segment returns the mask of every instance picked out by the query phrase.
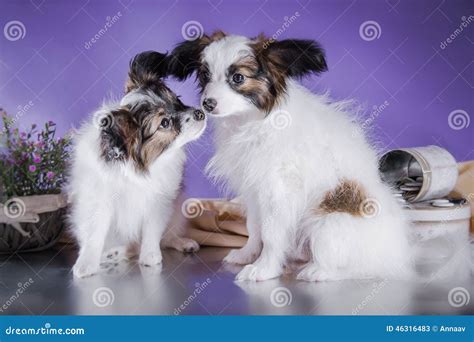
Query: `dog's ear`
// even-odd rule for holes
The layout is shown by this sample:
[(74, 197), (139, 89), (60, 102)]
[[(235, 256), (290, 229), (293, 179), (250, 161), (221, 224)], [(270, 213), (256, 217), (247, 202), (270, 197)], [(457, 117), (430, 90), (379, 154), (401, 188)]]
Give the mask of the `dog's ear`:
[(219, 30), (213, 33), (209, 36), (205, 34), (198, 39), (185, 41), (177, 45), (170, 54), (167, 59), (167, 75), (171, 75), (181, 81), (186, 79), (196, 71), (198, 70), (201, 65), (201, 55), (203, 50), (210, 44), (225, 37), (226, 33)]
[(129, 77), (126, 86), (126, 91), (128, 92), (133, 89), (143, 86), (149, 86), (161, 81), (162, 78), (166, 76), (167, 60), (167, 55), (154, 51), (146, 51), (136, 55), (130, 62), (129, 73)]
[(290, 77), (300, 77), (310, 73), (318, 74), (328, 70), (325, 57), (325, 53), (317, 41), (309, 40), (288, 39), (286, 40), (270, 42), (267, 46), (263, 48), (262, 52), (266, 54), (268, 58)]
[(175, 77), (180, 80), (185, 80), (198, 69), (200, 65), (201, 53), (208, 44), (209, 39), (206, 35), (201, 38), (191, 41), (185, 41), (177, 45), (168, 57), (167, 64), (167, 74)]

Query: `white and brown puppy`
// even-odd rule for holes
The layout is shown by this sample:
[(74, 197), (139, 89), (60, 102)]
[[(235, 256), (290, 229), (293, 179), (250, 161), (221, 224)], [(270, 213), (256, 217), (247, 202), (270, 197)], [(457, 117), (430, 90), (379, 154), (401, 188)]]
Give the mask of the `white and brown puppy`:
[(262, 37), (251, 39), (240, 36), (229, 36), (219, 32), (194, 41), (187, 41), (178, 45), (167, 60), (167, 71), (181, 80), (196, 72), (202, 91), (202, 107), (214, 119), (216, 151), (207, 168), (211, 176), (242, 197), (247, 207), (247, 225), (250, 235), (247, 244), (241, 249), (232, 251), (225, 260), (232, 263), (247, 264), (237, 276), (238, 280), (264, 280), (279, 276), (291, 258), (303, 259), (306, 263), (297, 277), (309, 281), (334, 280), (348, 278), (403, 276), (410, 273), (411, 265), (406, 223), (401, 209), (392, 195), (389, 187), (382, 183), (379, 175), (377, 155), (352, 117), (353, 112), (347, 103), (332, 102), (325, 96), (313, 94), (298, 83), (296, 78), (312, 73), (317, 74), (327, 70), (324, 51), (317, 42), (310, 40), (295, 40), (269, 41)]
[(144, 265), (154, 265), (162, 262), (160, 244), (188, 252), (198, 250), (199, 246), (195, 241), (179, 237), (181, 232), (167, 229), (181, 185), (184, 164), (186, 155), (183, 146), (201, 135), (206, 125), (205, 116), (201, 110), (188, 107), (162, 82), (162, 62), (165, 56), (157, 52), (145, 52), (136, 56), (131, 63), (125, 96), (118, 102), (104, 104), (80, 130), (75, 143), (69, 188), (72, 202), (71, 225), (80, 247), (79, 255), (73, 270), (75, 277), (84, 277), (97, 272), (104, 253), (113, 258), (123, 257), (130, 245), (139, 245), (139, 262)]

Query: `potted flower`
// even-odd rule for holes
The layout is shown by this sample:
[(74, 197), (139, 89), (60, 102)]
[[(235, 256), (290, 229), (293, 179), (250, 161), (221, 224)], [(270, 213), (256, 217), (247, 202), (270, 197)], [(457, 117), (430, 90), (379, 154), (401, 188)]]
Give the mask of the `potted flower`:
[(15, 126), (15, 118), (10, 117), (0, 109), (0, 113), (3, 126), (0, 134), (0, 253), (12, 253), (16, 251), (33, 251), (45, 249), (53, 245), (59, 237), (64, 225), (66, 198), (60, 191), (66, 180), (66, 171), (71, 143), (70, 137), (56, 138), (56, 125), (53, 121), (46, 122), (42, 128), (34, 124), (27, 132), (21, 132)]

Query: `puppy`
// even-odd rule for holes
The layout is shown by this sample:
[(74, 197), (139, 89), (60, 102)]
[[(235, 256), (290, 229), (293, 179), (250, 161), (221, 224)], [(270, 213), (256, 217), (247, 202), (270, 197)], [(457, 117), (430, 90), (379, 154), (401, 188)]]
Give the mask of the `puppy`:
[(161, 263), (160, 241), (164, 235), (162, 245), (184, 251), (196, 251), (200, 246), (193, 240), (180, 238), (178, 232), (167, 228), (181, 184), (185, 157), (184, 145), (200, 136), (206, 125), (205, 114), (200, 110), (186, 106), (161, 80), (163, 75), (162, 64), (165, 56), (156, 52), (145, 52), (136, 56), (130, 64), (129, 79), (126, 86), (126, 95), (118, 102), (103, 105), (80, 130), (75, 143), (71, 172), (70, 189), (72, 208), (70, 219), (72, 228), (80, 247), (78, 258), (73, 268), (73, 274), (77, 277), (90, 276), (98, 271), (103, 252), (107, 252), (108, 258), (120, 258), (126, 255), (128, 247), (139, 244), (139, 263), (149, 266)]
[(349, 278), (383, 277), (409, 274), (411, 267), (406, 221), (388, 186), (382, 183), (378, 170), (378, 157), (351, 116), (353, 109), (346, 103), (331, 102), (326, 96), (316, 95), (299, 85), (296, 79), (309, 74), (318, 74), (327, 70), (325, 54), (318, 42), (310, 40), (266, 40), (263, 36), (252, 39), (240, 36), (228, 36), (220, 31), (210, 36), (204, 35), (201, 39), (180, 43), (167, 59), (167, 72), (182, 81), (196, 71), (201, 89), (203, 109), (214, 119), (216, 151), (206, 168), (210, 176), (243, 199), (246, 205), (249, 240), (243, 248), (231, 251), (224, 261), (246, 265), (237, 276), (238, 280), (260, 281), (280, 276), (290, 260), (299, 259), (305, 262), (298, 275), (299, 279), (310, 281), (336, 280)]

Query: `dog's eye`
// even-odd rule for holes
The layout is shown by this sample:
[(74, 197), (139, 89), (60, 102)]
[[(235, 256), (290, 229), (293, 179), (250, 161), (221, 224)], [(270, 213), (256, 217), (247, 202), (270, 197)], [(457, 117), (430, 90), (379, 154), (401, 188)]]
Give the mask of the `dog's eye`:
[(244, 80), (245, 77), (241, 74), (239, 73), (235, 73), (232, 77), (233, 82), (237, 84), (241, 84)]
[(209, 71), (205, 70), (207, 71), (203, 71), (201, 75), (202, 76), (202, 80), (204, 83), (208, 83), (211, 79), (211, 75)]
[(170, 120), (167, 118), (163, 118), (160, 124), (160, 128), (168, 129), (170, 125)]

